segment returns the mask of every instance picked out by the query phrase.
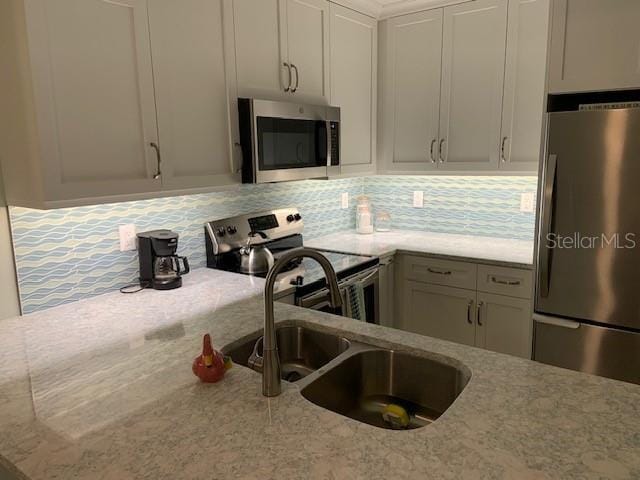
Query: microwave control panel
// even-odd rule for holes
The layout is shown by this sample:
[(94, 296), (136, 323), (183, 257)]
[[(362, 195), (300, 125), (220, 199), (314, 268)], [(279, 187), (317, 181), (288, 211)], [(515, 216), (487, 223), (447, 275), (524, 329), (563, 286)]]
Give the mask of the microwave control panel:
[(331, 166), (340, 166), (340, 123), (336, 121), (330, 121), (330, 128), (331, 152)]

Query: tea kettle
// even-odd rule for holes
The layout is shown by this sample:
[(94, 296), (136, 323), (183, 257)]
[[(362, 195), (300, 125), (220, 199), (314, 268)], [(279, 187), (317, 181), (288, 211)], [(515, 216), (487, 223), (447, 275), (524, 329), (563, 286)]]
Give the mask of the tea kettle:
[(239, 250), (240, 258), (240, 272), (256, 275), (266, 274), (274, 264), (274, 258), (270, 250), (262, 244), (252, 245), (252, 239), (258, 235), (263, 239), (267, 239), (267, 235), (263, 232), (259, 231), (251, 231), (248, 235), (247, 244)]

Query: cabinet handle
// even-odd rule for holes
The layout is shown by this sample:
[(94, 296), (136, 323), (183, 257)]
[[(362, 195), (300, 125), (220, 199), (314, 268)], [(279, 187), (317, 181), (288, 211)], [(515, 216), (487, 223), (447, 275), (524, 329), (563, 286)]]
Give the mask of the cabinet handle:
[(500, 156), (501, 160), (503, 163), (506, 162), (505, 151), (505, 147), (506, 141), (509, 139), (506, 136), (502, 138), (502, 139), (500, 151)]
[(444, 144), (446, 140), (445, 138), (441, 138), (439, 144), (439, 154), (438, 152), (440, 162), (444, 164), (445, 160), (442, 155), (443, 147)]
[(298, 89), (300, 76), (299, 75), (299, 71), (296, 65), (292, 63), (291, 62), (291, 67), (295, 72), (296, 79), (295, 88), (294, 86), (291, 90), (292, 93), (295, 93), (297, 90)]
[(490, 279), (492, 283), (509, 286), (517, 286), (521, 284), (521, 280), (512, 280), (514, 281), (508, 280), (501, 280), (494, 276), (491, 276)]
[(481, 320), (481, 312), (484, 305), (484, 302), (482, 301), (478, 303), (477, 310), (477, 322), (478, 326), (483, 326), (483, 324)]
[(467, 308), (467, 322), (472, 325), (474, 323), (472, 318), (471, 317), (471, 312), (474, 302), (474, 300), (470, 300), (468, 303)]
[(431, 162), (436, 164), (436, 160), (434, 156), (434, 148), (437, 141), (438, 140), (434, 138), (431, 142), (430, 147), (430, 154), (429, 152)]
[(452, 273), (452, 271), (447, 271), (432, 269), (430, 266), (429, 268), (428, 266), (427, 271), (434, 274), (445, 275), (451, 275)]
[(287, 67), (288, 71), (288, 84), (284, 89), (285, 92), (289, 92), (291, 90), (292, 80), (292, 72), (290, 64), (286, 62), (283, 62), (283, 66)]
[(161, 154), (160, 149), (157, 143), (151, 141), (149, 145), (156, 151), (157, 167), (156, 172), (153, 177), (154, 180), (160, 179), (162, 175), (161, 166)]

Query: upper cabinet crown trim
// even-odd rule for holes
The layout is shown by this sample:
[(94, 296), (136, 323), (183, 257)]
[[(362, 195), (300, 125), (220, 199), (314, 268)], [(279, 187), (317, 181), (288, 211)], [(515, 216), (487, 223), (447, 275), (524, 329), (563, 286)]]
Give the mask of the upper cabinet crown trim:
[(384, 19), (415, 12), (473, 1), (476, 0), (332, 0), (332, 2), (363, 13), (378, 19)]

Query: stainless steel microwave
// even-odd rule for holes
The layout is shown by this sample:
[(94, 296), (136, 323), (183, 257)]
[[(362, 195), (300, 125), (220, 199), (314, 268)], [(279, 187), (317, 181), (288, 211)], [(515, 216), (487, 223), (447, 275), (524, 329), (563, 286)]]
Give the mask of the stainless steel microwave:
[(262, 183), (308, 179), (323, 178), (340, 173), (340, 109), (336, 107), (242, 98), (238, 98), (238, 102), (242, 156), (242, 183)]

